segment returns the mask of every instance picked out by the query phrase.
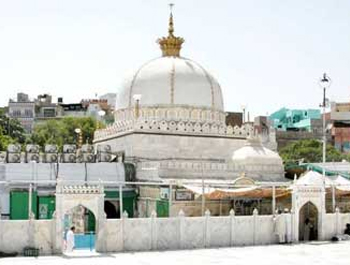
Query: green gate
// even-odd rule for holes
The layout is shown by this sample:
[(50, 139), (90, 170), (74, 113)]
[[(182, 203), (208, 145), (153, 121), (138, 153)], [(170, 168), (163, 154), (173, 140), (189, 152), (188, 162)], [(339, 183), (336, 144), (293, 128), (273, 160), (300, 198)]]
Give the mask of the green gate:
[[(13, 220), (24, 220), (28, 219), (29, 198), (29, 194), (28, 191), (11, 191), (10, 194), (10, 219)], [(37, 215), (37, 192), (33, 190), (32, 195), (32, 201), (31, 203), (32, 211), (36, 217)]]
[(168, 200), (157, 200), (156, 203), (157, 217), (169, 217), (169, 204)]
[(38, 199), (38, 219), (52, 219), (52, 216), (55, 210), (55, 197), (53, 196), (39, 196)]

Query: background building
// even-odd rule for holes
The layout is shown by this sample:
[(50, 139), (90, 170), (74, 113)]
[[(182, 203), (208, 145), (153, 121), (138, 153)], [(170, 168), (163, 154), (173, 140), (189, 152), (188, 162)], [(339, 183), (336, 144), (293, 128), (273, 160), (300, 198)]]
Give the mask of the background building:
[(99, 99), (84, 99), (77, 103), (64, 103), (63, 98), (59, 97), (56, 102), (53, 102), (51, 94), (44, 94), (38, 95), (36, 99), (31, 100), (27, 94), (18, 92), (16, 100), (10, 99), (8, 107), (8, 114), (10, 118), (18, 119), (21, 124), (25, 129), (26, 133), (31, 134), (36, 124), (40, 124), (53, 119), (60, 119), (64, 117), (92, 117), (100, 121), (108, 123), (114, 122), (113, 111), (114, 113), (116, 94), (114, 93), (109, 93), (103, 96)]
[(9, 101), (8, 110), (8, 114), (10, 118), (14, 118), (18, 120), (21, 124), (27, 133), (31, 133), (34, 127), (35, 115), (35, 102), (31, 100), (30, 100), (28, 95), (24, 93), (19, 93), (18, 92), (16, 100), (10, 99)]
[(333, 102), (331, 104), (331, 109), (330, 118), (333, 124), (332, 129), (332, 136), (334, 143), (335, 148), (342, 152), (350, 152), (350, 102), (339, 103)]
[[(287, 145), (292, 142), (305, 139), (322, 139), (323, 135), (322, 128), (322, 117), (319, 110), (315, 109), (292, 109), (282, 108), (269, 116), (269, 121), (275, 130), (276, 132), (276, 139), (279, 150)], [(330, 126), (331, 122), (328, 115), (326, 115), (326, 122), (328, 130), (326, 130), (326, 135), (328, 143), (332, 144), (332, 139), (331, 135)]]

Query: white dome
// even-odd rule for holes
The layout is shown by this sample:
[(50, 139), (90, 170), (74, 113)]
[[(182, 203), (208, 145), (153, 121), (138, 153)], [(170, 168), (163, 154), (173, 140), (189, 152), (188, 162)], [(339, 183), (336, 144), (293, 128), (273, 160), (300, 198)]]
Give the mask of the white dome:
[(250, 161), (251, 162), (257, 163), (272, 164), (277, 164), (275, 163), (281, 164), (283, 163), (281, 158), (278, 153), (275, 152), (267, 148), (266, 148), (260, 144), (253, 144), (249, 142), (247, 144), (241, 148), (233, 152), (232, 161), (237, 162), (241, 160), (245, 162), (246, 163)]
[(279, 155), (279, 154), (269, 149), (264, 147), (261, 143), (259, 139), (255, 138), (248, 138), (246, 145), (239, 149), (233, 152), (232, 161), (239, 171), (247, 174), (247, 176), (252, 178), (256, 180), (271, 181), (279, 180), (283, 180), (284, 176), (284, 170), (282, 158)]
[(141, 107), (156, 106), (176, 107), (185, 106), (215, 110), (220, 111), (224, 111), (223, 101), (221, 89), (218, 83), (204, 68), (194, 61), (185, 58), (174, 56), (165, 56), (153, 60), (143, 65), (133, 76), (125, 79), (119, 92), (118, 91), (116, 109), (119, 110), (134, 107), (133, 95), (142, 95), (139, 103)]

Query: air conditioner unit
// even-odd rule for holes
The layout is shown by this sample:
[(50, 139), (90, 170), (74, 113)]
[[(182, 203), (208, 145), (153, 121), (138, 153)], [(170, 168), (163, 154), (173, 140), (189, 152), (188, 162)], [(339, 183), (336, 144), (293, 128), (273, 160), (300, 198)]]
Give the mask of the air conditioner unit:
[(40, 158), (39, 153), (27, 153), (26, 156), (26, 162), (34, 161), (38, 163), (40, 162)]
[(46, 147), (44, 148), (45, 152), (44, 157), (44, 161), (42, 162), (49, 163), (57, 163), (58, 161), (58, 147), (57, 145), (49, 144), (44, 146)]
[(97, 151), (100, 152), (110, 153), (111, 151), (111, 146), (107, 144), (102, 144), (104, 145), (98, 145), (97, 147)]
[(58, 154), (56, 153), (45, 153), (44, 160), (45, 163), (57, 163), (58, 161)]
[(93, 153), (94, 151), (94, 147), (92, 145), (88, 144), (83, 144), (85, 145), (82, 145), (81, 151), (84, 153)]
[(63, 145), (63, 153), (76, 153), (76, 145)]
[(94, 154), (90, 153), (84, 153), (83, 156), (83, 162), (91, 163), (95, 162), (95, 158)]
[(49, 144), (51, 145), (45, 145), (45, 149), (44, 147), (45, 153), (58, 153), (58, 149), (57, 145), (53, 145)]
[(112, 155), (107, 153), (102, 153), (102, 152), (97, 155), (98, 161), (99, 162), (110, 162), (112, 158)]
[(21, 161), (21, 153), (8, 153), (8, 163), (20, 163)]
[(18, 144), (12, 144), (8, 145), (7, 151), (10, 153), (20, 153), (21, 151), (21, 146)]
[(26, 152), (29, 153), (38, 153), (40, 152), (40, 148), (39, 145), (35, 145), (31, 144), (30, 145), (26, 145)]
[(76, 155), (72, 153), (67, 153), (63, 154), (63, 162), (66, 163), (75, 163), (76, 161)]
[(111, 146), (107, 144), (97, 145), (97, 158), (98, 162), (110, 162), (112, 158), (112, 153)]
[(6, 152), (0, 152), (0, 163), (5, 163), (6, 161)]

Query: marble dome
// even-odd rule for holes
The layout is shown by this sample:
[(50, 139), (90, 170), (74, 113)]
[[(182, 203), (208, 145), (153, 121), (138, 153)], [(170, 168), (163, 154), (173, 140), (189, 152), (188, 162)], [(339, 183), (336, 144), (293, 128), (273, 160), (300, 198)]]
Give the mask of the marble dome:
[(255, 180), (268, 181), (284, 180), (284, 170), (283, 161), (279, 154), (263, 146), (260, 140), (256, 137), (248, 137), (245, 146), (242, 147), (234, 151), (232, 157), (232, 161), (235, 166), (239, 172), (243, 172), (249, 177)]
[(132, 75), (124, 80), (117, 94), (115, 117), (115, 121), (123, 121), (139, 119), (166, 120), (174, 120), (216, 124), (219, 125), (224, 125), (225, 119), (224, 107), (222, 93), (220, 86), (216, 79), (206, 70), (199, 64), (189, 59), (180, 56), (180, 52), (184, 39), (174, 35), (173, 17), (171, 12), (169, 20), (168, 35), (157, 40), (162, 52), (162, 57), (154, 59), (144, 64)]
[(197, 63), (189, 59), (176, 56), (165, 56), (150, 61), (139, 68), (133, 76), (125, 79), (118, 94), (116, 108), (123, 109), (133, 107), (135, 103), (134, 95), (141, 95), (140, 106), (144, 107), (155, 106), (175, 106), (187, 106), (211, 109), (213, 110), (224, 111), (222, 94), (220, 86), (210, 73)]

